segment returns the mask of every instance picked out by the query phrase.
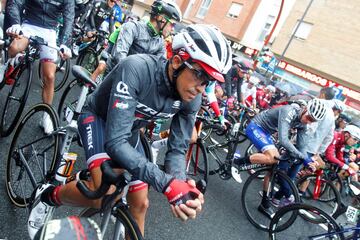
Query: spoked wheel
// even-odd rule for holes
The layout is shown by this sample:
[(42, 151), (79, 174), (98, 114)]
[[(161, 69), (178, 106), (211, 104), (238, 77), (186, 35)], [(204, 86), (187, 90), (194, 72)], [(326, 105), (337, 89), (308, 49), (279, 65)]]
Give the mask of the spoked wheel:
[(98, 58), (94, 49), (90, 48), (89, 48), (80, 53), (80, 54), (76, 63), (76, 65), (79, 65), (83, 67), (89, 71), (91, 73), (93, 73), (97, 67), (98, 65)]
[(26, 101), (29, 93), (32, 79), (32, 68), (33, 64), (29, 62), (14, 70), (19, 72), (16, 75), (15, 81), (11, 87), (5, 102), (4, 107), (1, 118), (0, 125), (0, 133), (2, 137), (9, 136), (15, 127), (20, 117), (25, 106)]
[[(270, 176), (271, 172), (273, 171), (271, 167), (259, 169), (247, 179), (244, 185), (242, 192), (242, 207), (246, 216), (252, 225), (259, 229), (264, 231), (268, 231), (269, 225), (271, 219), (265, 215), (259, 210), (259, 206), (262, 202), (263, 188), (263, 180), (259, 179), (258, 175)], [(280, 188), (279, 182), (282, 182), (288, 185), (290, 190), (290, 194), (293, 195), (294, 201), (295, 203), (300, 201), (297, 188), (289, 177), (284, 173), (278, 170), (273, 170), (275, 171), (273, 180), (270, 182), (268, 203), (272, 211), (275, 212), (279, 209), (272, 203), (272, 199)], [(277, 227), (281, 230), (286, 228), (296, 219), (297, 215), (295, 212), (294, 214), (290, 215), (287, 219), (283, 219), (283, 223)]]
[[(115, 213), (116, 217), (110, 215), (109, 210), (102, 214), (100, 213), (98, 209), (89, 208), (84, 210), (78, 215), (81, 217), (88, 217), (94, 220), (100, 227), (102, 231), (102, 236), (104, 240), (123, 240), (127, 239), (134, 240), (141, 240), (143, 239), (141, 235), (140, 231), (136, 223), (128, 211), (121, 208), (117, 208)], [(125, 238), (127, 234), (128, 238)]]
[[(320, 208), (328, 214), (332, 216), (338, 209), (341, 203), (341, 199), (340, 194), (332, 182), (325, 179), (320, 179), (320, 180), (317, 186), (316, 182), (316, 175), (310, 175), (300, 178), (297, 182), (297, 186), (299, 189), (306, 188), (305, 194), (301, 197), (303, 203), (309, 204), (314, 206)], [(305, 214), (300, 215), (308, 221), (313, 221), (319, 223), (323, 220), (322, 218), (318, 219), (310, 218)], [(315, 190), (319, 187), (318, 192), (319, 190), (319, 196), (317, 197), (314, 196)]]
[(58, 128), (58, 118), (56, 113), (49, 105), (43, 104), (38, 104), (29, 110), (20, 121), (11, 143), (8, 155), (6, 169), (6, 183), (7, 193), (11, 201), (18, 207), (26, 207), (33, 191), (38, 184), (44, 182), (46, 174), (54, 169), (58, 153), (59, 153), (59, 135), (52, 134), (46, 135), (43, 129), (39, 126), (39, 122), (42, 121), (44, 113), (48, 114), (55, 130)]
[[(296, 203), (280, 209), (275, 215), (270, 224), (269, 235), (270, 239), (274, 240), (287, 239), (291, 240), (304, 239), (330, 239), (334, 240), (345, 239), (341, 232), (341, 228), (332, 217), (325, 212), (321, 209), (313, 206), (301, 203)], [(293, 223), (293, 224), (286, 229), (282, 231), (279, 229), (290, 216), (298, 214), (298, 213), (305, 214), (313, 218), (317, 219), (321, 219), (321, 224), (306, 221), (302, 218), (297, 218)]]
[[(71, 59), (67, 59), (65, 60), (61, 59), (55, 64), (57, 64), (56, 68), (55, 83), (54, 91), (56, 92), (60, 90), (64, 85), (66, 82), (69, 75), (71, 65), (70, 60)], [(39, 62), (38, 75), (40, 82), (42, 88), (44, 84), (43, 81), (41, 67), (41, 62)]]
[(196, 143), (190, 145), (188, 151), (186, 155), (186, 172), (188, 177), (195, 180), (197, 182), (200, 180), (204, 180), (207, 184), (208, 178), (208, 162), (205, 147), (201, 139), (202, 138), (199, 138)]

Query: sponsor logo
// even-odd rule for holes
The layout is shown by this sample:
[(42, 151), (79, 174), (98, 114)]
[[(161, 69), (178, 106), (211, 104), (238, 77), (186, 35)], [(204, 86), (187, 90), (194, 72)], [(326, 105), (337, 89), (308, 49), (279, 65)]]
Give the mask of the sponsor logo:
[(92, 132), (92, 128), (91, 125), (89, 125), (86, 127), (87, 133), (87, 138), (88, 146), (88, 150), (95, 148), (93, 146)]
[(167, 119), (172, 117), (176, 114), (174, 113), (164, 113), (156, 111), (149, 107), (141, 103), (138, 103), (136, 109), (137, 113), (135, 114), (142, 114), (147, 117), (165, 118)]
[(94, 122), (95, 118), (94, 116), (88, 116), (90, 117), (86, 117), (83, 121), (83, 124), (87, 124), (93, 122)]
[(181, 101), (174, 101), (173, 106), (172, 104), (172, 108), (177, 109), (179, 109), (181, 105)]
[(119, 93), (123, 95), (130, 96), (128, 89), (128, 87), (124, 82), (120, 82), (117, 84), (116, 91)]
[(113, 107), (113, 108), (124, 109), (128, 109), (129, 106), (128, 103), (120, 102), (118, 99), (114, 102)]

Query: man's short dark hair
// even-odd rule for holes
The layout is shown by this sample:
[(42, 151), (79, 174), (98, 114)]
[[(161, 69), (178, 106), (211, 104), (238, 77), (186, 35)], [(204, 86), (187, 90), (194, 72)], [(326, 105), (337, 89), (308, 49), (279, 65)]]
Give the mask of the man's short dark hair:
[(324, 87), (320, 90), (320, 94), (324, 94), (326, 100), (332, 100), (335, 96), (335, 90), (333, 88), (329, 87)]

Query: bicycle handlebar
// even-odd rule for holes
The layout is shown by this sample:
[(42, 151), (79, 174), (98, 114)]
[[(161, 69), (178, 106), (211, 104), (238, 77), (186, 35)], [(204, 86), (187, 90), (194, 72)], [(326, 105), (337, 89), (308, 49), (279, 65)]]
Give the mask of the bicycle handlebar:
[(87, 186), (83, 181), (78, 181), (76, 185), (80, 192), (88, 198), (91, 199), (97, 199), (103, 197), (109, 189), (111, 185), (115, 185), (119, 188), (123, 188), (131, 181), (131, 177), (129, 173), (127, 172), (123, 172), (125, 173), (118, 174), (113, 171), (113, 167), (114, 167), (111, 161), (106, 161), (101, 164), (102, 176), (101, 184), (99, 188), (94, 191), (90, 190)]

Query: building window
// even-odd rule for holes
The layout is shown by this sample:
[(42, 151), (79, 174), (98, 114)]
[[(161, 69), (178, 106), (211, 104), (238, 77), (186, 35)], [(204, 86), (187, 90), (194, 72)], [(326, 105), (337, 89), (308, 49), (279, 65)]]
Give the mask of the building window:
[(201, 18), (203, 19), (205, 16), (212, 2), (212, 0), (202, 0), (202, 2), (198, 12), (196, 16), (196, 17)]
[[(294, 36), (299, 39), (306, 40), (311, 31), (313, 24), (311, 23), (305, 22), (301, 22), (301, 23)], [(298, 20), (292, 32), (292, 34), (293, 34), (296, 28), (300, 21)]]
[(270, 31), (272, 25), (273, 25), (275, 17), (271, 15), (267, 15), (269, 16), (267, 18), (264, 26), (263, 29), (262, 29), (258, 39), (259, 42), (263, 42)]
[(243, 6), (242, 4), (236, 3), (232, 3), (232, 4), (227, 14), (228, 17), (234, 18), (238, 18), (238, 17), (240, 14), (241, 10)]

